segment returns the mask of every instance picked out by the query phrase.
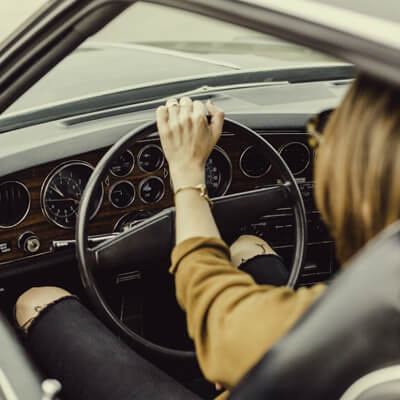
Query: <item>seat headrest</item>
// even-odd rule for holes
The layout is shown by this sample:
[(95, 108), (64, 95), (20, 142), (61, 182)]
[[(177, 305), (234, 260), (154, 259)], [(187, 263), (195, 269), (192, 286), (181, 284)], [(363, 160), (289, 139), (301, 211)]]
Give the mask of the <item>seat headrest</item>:
[(247, 375), (232, 392), (230, 400), (246, 399), (307, 400), (313, 399), (338, 400), (350, 385), (361, 377), (372, 371), (400, 362), (400, 222), (396, 222), (382, 233), (349, 262), (328, 288), (324, 294), (284, 338), (277, 343)]

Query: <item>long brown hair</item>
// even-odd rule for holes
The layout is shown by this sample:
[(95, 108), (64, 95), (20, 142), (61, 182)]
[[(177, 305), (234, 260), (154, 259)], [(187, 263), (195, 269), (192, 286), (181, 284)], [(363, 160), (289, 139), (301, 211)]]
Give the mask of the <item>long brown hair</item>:
[(385, 227), (400, 218), (400, 90), (366, 75), (361, 75), (356, 78), (343, 101), (331, 117), (326, 126), (321, 145), (317, 152), (315, 173), (316, 195), (317, 204), (336, 241), (337, 255), (340, 261), (344, 262), (362, 247), (374, 236)]

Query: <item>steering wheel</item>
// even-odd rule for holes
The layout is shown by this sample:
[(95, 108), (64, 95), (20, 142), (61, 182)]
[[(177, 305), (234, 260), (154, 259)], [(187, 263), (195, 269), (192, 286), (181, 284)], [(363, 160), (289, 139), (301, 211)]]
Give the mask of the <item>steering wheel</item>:
[[(100, 291), (93, 274), (96, 269), (110, 270), (120, 268), (124, 266), (153, 264), (159, 261), (168, 259), (174, 244), (175, 230), (175, 208), (171, 207), (135, 225), (129, 231), (89, 249), (88, 240), (88, 222), (91, 214), (90, 205), (96, 193), (96, 189), (109, 171), (113, 160), (117, 158), (137, 141), (157, 131), (156, 122), (151, 122), (131, 131), (114, 144), (98, 163), (89, 180), (81, 199), (76, 228), (76, 249), (81, 278), (86, 292), (98, 315), (114, 332), (122, 337), (133, 348), (163, 357), (185, 360), (194, 359), (196, 354), (192, 351), (185, 351), (172, 349), (153, 343), (129, 329), (112, 311)], [(293, 208), (295, 220), (295, 243), (291, 270), (287, 285), (291, 287), (295, 286), (305, 260), (307, 237), (307, 227), (305, 209), (300, 190), (294, 177), (285, 162), (276, 150), (261, 136), (247, 127), (231, 120), (225, 119), (223, 131), (232, 133), (252, 142), (265, 152), (274, 168), (279, 172), (282, 184), (273, 185), (252, 191), (228, 195), (213, 199), (214, 204), (212, 212), (223, 239), (229, 237), (230, 233), (275, 209), (284, 206)]]

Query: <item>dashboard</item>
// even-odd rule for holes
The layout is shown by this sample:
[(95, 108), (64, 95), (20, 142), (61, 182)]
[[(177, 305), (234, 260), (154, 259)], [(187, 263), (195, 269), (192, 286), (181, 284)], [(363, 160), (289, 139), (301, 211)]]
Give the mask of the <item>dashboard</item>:
[[(63, 257), (64, 249), (73, 258), (74, 244), (74, 230), (79, 202), (92, 170), (110, 147), (126, 133), (154, 119), (154, 108), (143, 108), (134, 105), (118, 109), (106, 110), (23, 127), (0, 135), (1, 176), (0, 181), (0, 277), (17, 274), (25, 268), (39, 268)], [(212, 96), (214, 102), (225, 110), (227, 118), (237, 121), (260, 133), (281, 154), (298, 181), (305, 203), (308, 223), (307, 260), (299, 285), (308, 285), (329, 279), (338, 267), (333, 243), (314, 203), (313, 183), (314, 154), (308, 143), (308, 138), (304, 131), (305, 122), (314, 112), (337, 106), (348, 87), (349, 81), (324, 81), (260, 88), (248, 88), (229, 90)], [(162, 152), (157, 132), (147, 138), (137, 142), (113, 162), (97, 193), (91, 212), (89, 227), (90, 242), (97, 243), (108, 239), (131, 227), (135, 223), (173, 205), (173, 194), (167, 163)], [(242, 138), (224, 131), (208, 162), (205, 173), (209, 192), (212, 197), (252, 190), (277, 183), (279, 176), (263, 153)], [(245, 233), (255, 234), (266, 239), (284, 259), (287, 265), (291, 265), (294, 240), (294, 220), (291, 209), (281, 208), (268, 214), (235, 232), (239, 235)]]
[[(3, 177), (0, 182), (0, 269), (15, 262), (54, 253), (74, 246), (74, 230), (80, 199), (93, 169), (109, 147), (105, 147), (98, 150), (87, 152), (22, 170)], [(89, 233), (93, 240), (102, 241), (127, 229), (135, 223), (173, 205), (173, 193), (166, 161), (157, 136), (137, 143), (115, 160), (97, 192), (92, 206)], [(305, 277), (322, 279), (330, 275), (334, 268), (333, 244), (321, 220), (313, 200), (313, 188), (312, 177), (314, 154), (307, 141), (307, 136), (302, 133), (261, 133), (279, 152), (299, 182), (305, 202), (309, 221), (309, 254), (311, 261), (305, 270)], [(211, 197), (251, 190), (277, 183), (280, 178), (261, 151), (233, 134), (225, 131), (206, 164), (206, 182)], [(280, 209), (241, 229), (241, 233), (256, 234), (266, 239), (290, 263), (293, 240), (293, 217), (290, 209)]]

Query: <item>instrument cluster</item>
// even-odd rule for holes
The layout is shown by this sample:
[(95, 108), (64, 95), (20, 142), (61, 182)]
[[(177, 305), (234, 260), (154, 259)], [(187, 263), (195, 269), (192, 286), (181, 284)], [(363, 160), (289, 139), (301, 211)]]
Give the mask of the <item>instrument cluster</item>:
[[(108, 149), (105, 148), (76, 156), (76, 157), (41, 165), (13, 174), (0, 181), (0, 266), (12, 261), (54, 251), (54, 242), (73, 241), (73, 230), (75, 226), (81, 198), (94, 168)], [(91, 209), (91, 221), (89, 225), (89, 234), (93, 236), (120, 232), (140, 220), (173, 205), (173, 190), (167, 163), (158, 139), (147, 139), (132, 146), (112, 162), (108, 172), (97, 190)], [(206, 163), (205, 178), (210, 197), (218, 197), (226, 194), (251, 190), (270, 184), (276, 183), (278, 177), (265, 154), (257, 147), (230, 133), (224, 133)], [(308, 147), (305, 134), (268, 134), (267, 138), (281, 155), (299, 181), (309, 181), (312, 176), (312, 153)]]
[[(83, 161), (70, 161), (62, 164), (49, 174), (42, 187), (40, 199), (42, 211), (48, 220), (61, 228), (70, 229), (75, 226), (79, 203), (87, 183), (94, 168), (91, 164)], [(117, 209), (126, 209), (134, 203), (137, 197), (142, 204), (155, 204), (162, 200), (166, 191), (166, 187), (170, 182), (162, 177), (153, 175), (163, 167), (165, 163), (163, 152), (160, 146), (153, 144), (149, 144), (140, 149), (137, 156), (137, 168), (147, 175), (138, 183), (137, 187), (130, 181), (126, 179), (120, 179), (113, 183), (108, 191), (108, 202)], [(211, 197), (221, 196), (226, 193), (232, 180), (232, 165), (229, 157), (224, 150), (216, 146), (206, 163), (205, 173), (208, 190)], [(136, 160), (132, 151), (128, 150), (111, 163), (110, 173), (117, 178), (125, 178), (131, 174), (134, 169)], [(104, 184), (96, 190), (95, 202), (92, 206), (91, 219), (95, 218), (104, 200)]]

